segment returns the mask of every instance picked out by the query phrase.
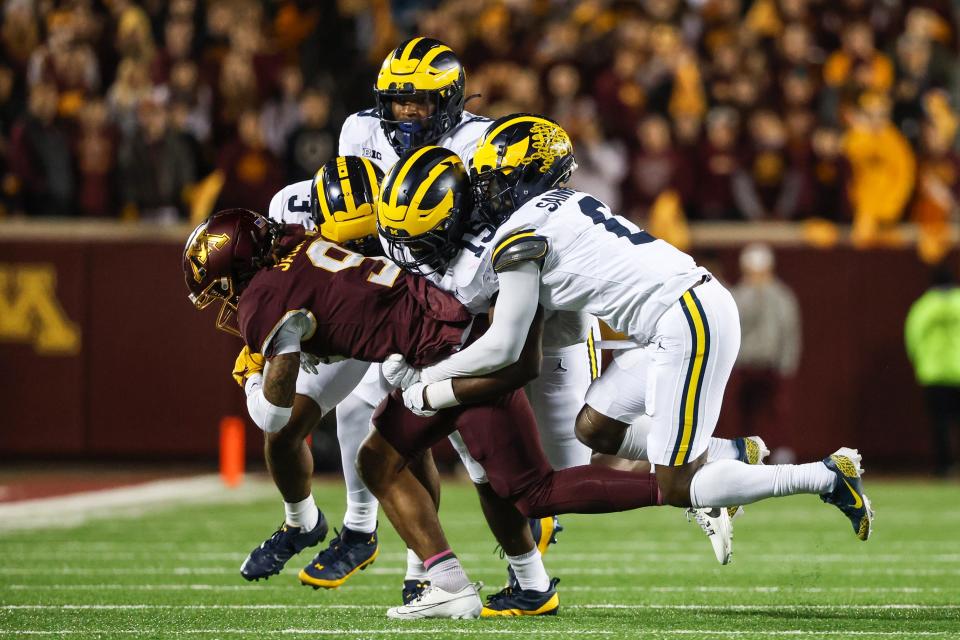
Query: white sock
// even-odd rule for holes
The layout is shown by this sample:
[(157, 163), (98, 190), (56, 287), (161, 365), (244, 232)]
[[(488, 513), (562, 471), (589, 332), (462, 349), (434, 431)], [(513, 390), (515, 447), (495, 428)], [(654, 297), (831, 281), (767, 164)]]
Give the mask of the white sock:
[(718, 460), (704, 465), (693, 477), (690, 487), (690, 500), (693, 507), (723, 507), (747, 504), (771, 497), (778, 497), (803, 493), (810, 494), (821, 494), (832, 490), (837, 476), (821, 462), (798, 465), (749, 465), (736, 460)]
[(707, 461), (710, 462), (729, 459), (736, 460), (739, 458), (739, 452), (733, 440), (717, 438), (709, 439)]
[(365, 533), (371, 533), (376, 530), (377, 524), (378, 502), (357, 503), (348, 498), (347, 503), (347, 507), (343, 522), (344, 526), (353, 531)]
[(458, 559), (453, 553), (447, 551), (442, 559), (434, 560), (427, 569), (427, 577), (433, 586), (437, 587), (449, 593), (454, 593), (462, 589), (469, 584), (469, 580)]
[(302, 531), (311, 531), (316, 525), (319, 518), (319, 510), (311, 493), (307, 498), (295, 503), (284, 502), (285, 516), (286, 523), (291, 526), (300, 527)]
[(417, 555), (413, 550), (408, 548), (407, 551), (407, 567), (404, 580), (415, 580), (421, 583), (427, 576), (427, 571), (419, 557)]
[(550, 580), (543, 563), (541, 554), (538, 548), (534, 547), (532, 551), (516, 556), (507, 556), (509, 563), (515, 574), (522, 590), (546, 591), (549, 587)]

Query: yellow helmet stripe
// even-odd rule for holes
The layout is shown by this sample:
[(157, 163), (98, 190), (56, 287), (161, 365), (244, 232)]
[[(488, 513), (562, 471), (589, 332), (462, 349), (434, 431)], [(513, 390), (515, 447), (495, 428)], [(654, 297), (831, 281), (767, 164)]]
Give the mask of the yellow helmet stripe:
[(423, 37), (416, 37), (411, 40), (400, 55), (399, 60), (405, 62), (409, 61), (409, 57), (417, 43), (424, 39)]
[(396, 207), (399, 194), (399, 187), (403, 184), (404, 180), (412, 165), (416, 163), (417, 159), (423, 155), (436, 147), (426, 146), (418, 150), (413, 154), (407, 158), (397, 175), (395, 180), (390, 185), (392, 192), (390, 195), (390, 207)]
[(478, 143), (478, 148), (488, 141), (493, 139), (502, 131), (508, 127), (524, 122), (539, 123), (554, 125), (548, 121), (542, 118), (534, 116), (523, 116), (509, 119), (494, 130), (485, 135)]
[(371, 161), (365, 158), (361, 158), (361, 162), (367, 174), (369, 181), (373, 203), (375, 203), (379, 196), (380, 190), (380, 185), (377, 179), (373, 164)]
[(322, 220), (330, 220), (332, 215), (325, 197), (325, 190), (322, 179), (317, 179), (315, 182), (315, 189), (316, 191), (315, 196), (318, 201), (323, 215)]
[(434, 183), (439, 176), (444, 172), (447, 167), (446, 163), (449, 156), (442, 161), (437, 163), (431, 170), (426, 179), (421, 182), (410, 201), (412, 205), (421, 201), (426, 192)]
[(346, 213), (351, 215), (356, 212), (356, 206), (349, 176), (349, 168), (347, 165), (347, 158), (343, 156), (337, 156), (337, 171), (340, 184), (341, 193), (343, 194), (346, 208)]
[(499, 254), (505, 249), (520, 239), (537, 235), (532, 231), (527, 232), (523, 232), (510, 236), (501, 242), (495, 249), (492, 256), (491, 261), (495, 261)]
[[(427, 52), (427, 53), (421, 60), (418, 66), (422, 70), (427, 70), (422, 67), (428, 67), (437, 56), (442, 53), (448, 51), (452, 51), (448, 46), (436, 46)], [(453, 71), (458, 71), (455, 69), (450, 69)]]

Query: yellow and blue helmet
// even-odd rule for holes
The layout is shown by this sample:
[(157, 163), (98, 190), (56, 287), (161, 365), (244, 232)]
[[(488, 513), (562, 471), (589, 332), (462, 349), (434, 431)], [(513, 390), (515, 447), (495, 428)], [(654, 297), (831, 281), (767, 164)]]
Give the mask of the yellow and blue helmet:
[[(384, 59), (375, 84), (376, 104), (377, 113), (386, 137), (399, 155), (411, 149), (435, 143), (446, 133), (454, 128), (462, 116), (465, 99), (465, 73), (462, 65), (452, 50), (439, 40), (423, 37), (415, 37), (402, 43)], [(433, 111), (425, 120), (407, 121), (396, 120), (391, 106), (395, 100), (423, 98), (432, 106)]]
[(311, 189), (312, 211), (317, 228), (321, 236), (350, 250), (366, 255), (382, 255), (382, 249), (377, 235), (376, 210), (383, 173), (379, 168), (368, 159), (354, 156), (339, 156), (325, 163), (315, 174)]
[(539, 194), (563, 185), (577, 167), (570, 137), (558, 123), (543, 116), (531, 114), (515, 114), (502, 117), (492, 123), (479, 141), (472, 162), (471, 175), (473, 180), (475, 203), (481, 216), (497, 225), (523, 204)]
[(377, 214), (378, 229), (388, 257), (407, 271), (423, 274), (444, 271), (458, 251), (458, 244), (472, 211), (472, 193), (466, 168), (457, 154), (442, 147), (427, 146), (406, 152), (386, 176), (380, 196)]

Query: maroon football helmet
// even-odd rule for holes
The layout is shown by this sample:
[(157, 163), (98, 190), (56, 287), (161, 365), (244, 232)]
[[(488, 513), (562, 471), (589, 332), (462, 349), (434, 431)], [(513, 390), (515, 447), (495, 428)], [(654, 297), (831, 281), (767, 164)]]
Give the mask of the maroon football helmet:
[(240, 332), (234, 321), (240, 295), (258, 270), (268, 265), (271, 251), (281, 234), (281, 226), (252, 211), (244, 209), (229, 209), (214, 214), (194, 229), (188, 239), (184, 250), (182, 262), (189, 298), (197, 309), (203, 309), (216, 300), (223, 303), (217, 320), (217, 328), (239, 336)]

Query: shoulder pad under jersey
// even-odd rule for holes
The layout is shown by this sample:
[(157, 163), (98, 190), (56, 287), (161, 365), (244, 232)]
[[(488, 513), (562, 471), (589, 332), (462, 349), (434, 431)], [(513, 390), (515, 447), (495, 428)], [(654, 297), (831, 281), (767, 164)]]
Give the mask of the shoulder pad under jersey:
[(546, 238), (537, 234), (531, 229), (516, 231), (502, 239), (494, 249), (492, 257), (493, 268), (496, 272), (500, 272), (524, 261), (536, 261), (541, 268), (548, 249), (548, 242)]

